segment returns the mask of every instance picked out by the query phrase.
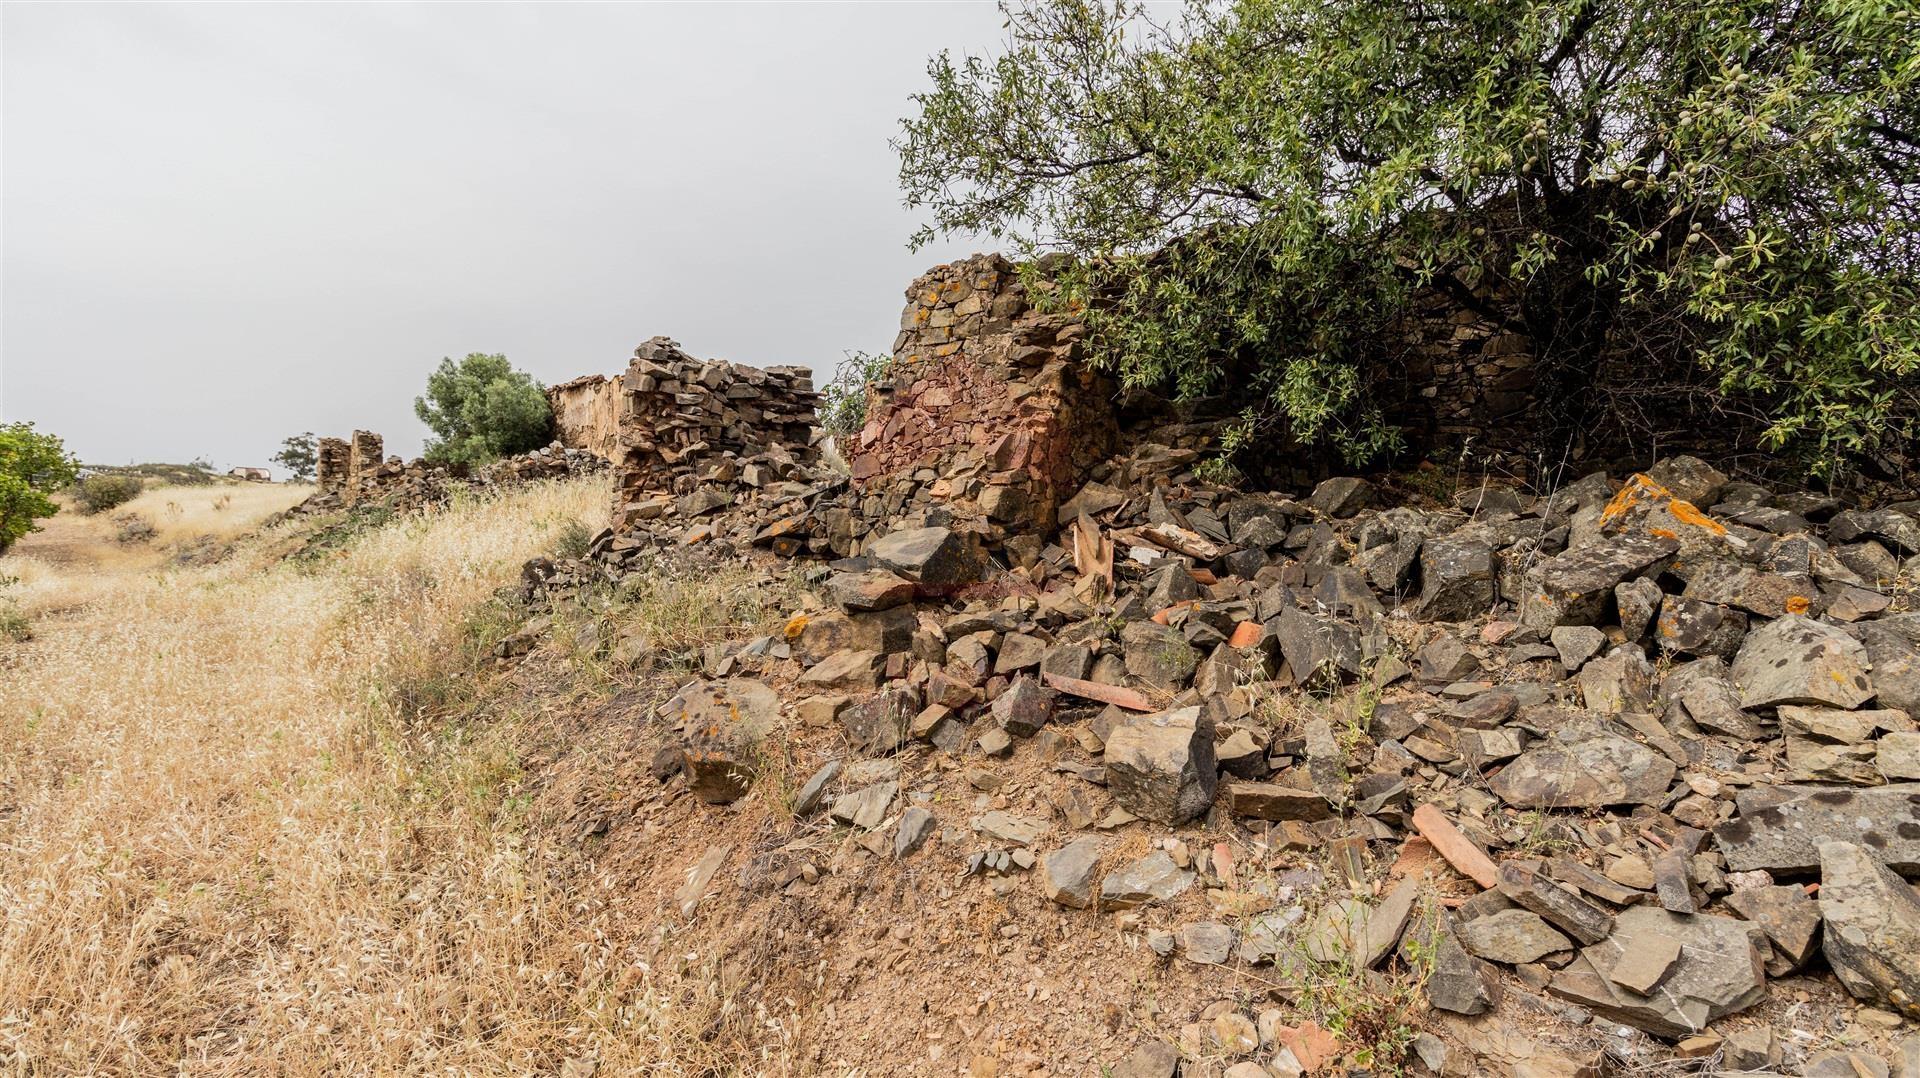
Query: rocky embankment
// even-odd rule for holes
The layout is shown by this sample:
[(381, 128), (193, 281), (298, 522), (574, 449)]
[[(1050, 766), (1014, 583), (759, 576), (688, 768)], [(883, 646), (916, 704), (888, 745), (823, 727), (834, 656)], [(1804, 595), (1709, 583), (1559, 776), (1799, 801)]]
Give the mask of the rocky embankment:
[[(933, 858), (956, 888), (1022, 896), (1083, 918), (1113, 918), (1158, 961), (1259, 974), (1280, 1007), (1208, 1006), (1104, 1065), (1123, 1075), (1225, 1074), (1384, 1073), (1383, 1048), (1433, 1073), (1588, 1073), (1688, 1059), (1711, 1070), (1834, 1075), (1920, 1074), (1920, 770), (1920, 501), (1853, 507), (1831, 496), (1741, 483), (1685, 456), (1619, 481), (1597, 473), (1539, 496), (1493, 485), (1458, 491), (1447, 506), (1388, 505), (1367, 479), (1333, 478), (1299, 499), (1216, 490), (1192, 480), (1193, 450), (1149, 442), (1108, 463), (1061, 509), (1059, 535), (999, 545), (934, 501), (884, 505), (793, 459), (724, 460), (636, 515), (633, 529), (598, 537), (588, 560), (528, 565), (528, 596), (555, 602), (582, 583), (704, 558), (803, 574), (823, 598), (776, 634), (689, 656), (703, 671), (660, 710), (674, 732), (655, 773), (713, 807), (752, 791), (768, 740), (796, 725), (836, 735), (791, 796), (791, 811), (871, 867)], [(1285, 1003), (1330, 973), (1387, 994), (1410, 985), (1423, 1014), (1401, 1040)], [(1502, 1012), (1582, 1029), (1593, 1052), (1513, 1064), (1460, 1031)], [(1805, 987), (1837, 984), (1851, 1004), (1817, 1022)], [(796, 857), (771, 886), (805, 890), (824, 867)], [(698, 903), (718, 863), (696, 867), (686, 900)], [(539, 622), (501, 648), (512, 656), (532, 648)], [(644, 661), (646, 641), (605, 643)], [(1017, 793), (1003, 776), (1034, 763)], [(763, 552), (828, 558), (782, 564)]]

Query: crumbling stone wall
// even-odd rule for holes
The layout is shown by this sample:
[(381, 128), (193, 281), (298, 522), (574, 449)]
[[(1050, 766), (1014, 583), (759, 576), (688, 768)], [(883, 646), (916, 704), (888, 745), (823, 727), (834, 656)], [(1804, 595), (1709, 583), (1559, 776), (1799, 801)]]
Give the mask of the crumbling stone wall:
[(593, 373), (548, 388), (547, 395), (553, 416), (555, 439), (565, 447), (589, 452), (611, 462), (620, 450), (620, 426), (623, 393), (621, 381)]
[(1036, 311), (1012, 264), (998, 255), (980, 255), (933, 269), (910, 285), (889, 376), (871, 387), (866, 423), (847, 449), (854, 486), (899, 511), (914, 502), (935, 501), (983, 519), (999, 535), (1050, 529), (1059, 504), (1077, 490), (1089, 469), (1112, 451), (1117, 431), (1112, 402), (1115, 386), (1077, 361), (1084, 327), (1078, 320)]
[(780, 365), (763, 369), (717, 360), (699, 360), (687, 354), (671, 338), (655, 337), (639, 346), (618, 386), (625, 405), (619, 416), (618, 460), (620, 483), (615, 512), (616, 529), (658, 512), (658, 493), (692, 494), (705, 482), (731, 483), (751, 469), (764, 482), (785, 475), (796, 464), (816, 460), (816, 401), (810, 368)]
[(316, 453), (316, 480), (322, 493), (330, 493), (342, 490), (347, 486), (351, 473), (349, 443), (344, 439), (325, 437), (318, 439)]
[(372, 432), (357, 430), (352, 433), (349, 449), (348, 471), (351, 478), (356, 481), (372, 472), (384, 463), (383, 436)]

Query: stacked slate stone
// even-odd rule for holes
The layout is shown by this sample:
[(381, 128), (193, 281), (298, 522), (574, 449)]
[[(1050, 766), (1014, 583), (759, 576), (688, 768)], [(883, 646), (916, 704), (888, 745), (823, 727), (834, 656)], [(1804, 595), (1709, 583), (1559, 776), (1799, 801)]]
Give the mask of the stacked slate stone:
[[(783, 634), (670, 657), (727, 680), (685, 690), (675, 706), (692, 715), (722, 696), (772, 712), (747, 677), (795, 686), (794, 715), (840, 734), (795, 808), (853, 829), (874, 865), (915, 854), (1009, 896), (1028, 872), (1043, 899), (1091, 917), (1118, 912), (1153, 952), (1207, 965), (1287, 967), (1302, 956), (1354, 970), (1420, 970), (1432, 1022), (1492, 1011), (1514, 993), (1554, 1012), (1606, 1018), (1606, 1053), (1629, 1070), (1684, 1055), (1795, 1073), (1886, 1073), (1867, 1048), (1802, 1046), (1745, 1021), (1715, 1025), (1768, 999), (1775, 978), (1827, 978), (1886, 1031), (1920, 1014), (1920, 668), (1920, 500), (1851, 507), (1835, 496), (1737, 482), (1692, 457), (1670, 458), (1621, 482), (1599, 473), (1539, 495), (1492, 484), (1397, 506), (1365, 478), (1331, 478), (1300, 498), (1211, 487), (1194, 476), (1197, 447), (1142, 441), (1059, 505), (1063, 528), (1031, 550), (993, 542), (962, 513), (917, 507), (876, 527), (820, 577), (825, 601), (797, 613)], [(660, 774), (683, 773), (695, 798), (728, 802), (752, 788), (758, 727), (717, 744), (689, 719)], [(1011, 766), (1046, 788), (966, 819), (934, 819), (938, 804), (964, 804)], [(701, 514), (715, 538), (761, 531), (771, 493)], [(790, 495), (816, 519), (858, 497), (799, 482)], [(1478, 1058), (1452, 1073), (1508, 1072)], [(903, 816), (897, 808), (906, 789), (923, 795)], [(1239, 913), (1219, 896), (1258, 896)]]
[[(530, 452), (492, 462), (471, 473), (418, 459), (406, 463), (396, 456), (383, 461), (368, 455), (361, 460), (357, 472), (333, 480), (331, 468), (346, 470), (347, 440), (321, 439), (322, 465), (330, 459), (335, 463), (322, 469), (321, 491), (287, 512), (293, 516), (329, 512), (360, 505), (376, 504), (396, 512), (414, 512), (443, 505), (455, 490), (481, 492), (512, 487), (527, 482), (592, 474), (606, 469), (606, 462), (594, 453), (553, 443)], [(380, 446), (380, 436), (357, 432), (353, 442), (369, 455)]]
[(355, 484), (363, 477), (369, 476), (386, 462), (383, 453), (383, 439), (378, 433), (357, 430), (352, 433), (349, 445), (348, 472)]
[(716, 360), (695, 360), (668, 338), (656, 337), (639, 346), (621, 384), (627, 405), (621, 418), (620, 489), (615, 513), (616, 531), (658, 514), (648, 507), (661, 495), (693, 493), (707, 481), (710, 470), (729, 464), (737, 471), (758, 463), (782, 475), (818, 458), (814, 443), (816, 397), (809, 368), (784, 366), (762, 369)]
[(1112, 449), (1118, 431), (1111, 403), (1116, 387), (1077, 361), (1085, 326), (1075, 319), (1037, 311), (1013, 265), (998, 255), (981, 255), (934, 269), (911, 284), (888, 374), (870, 388), (866, 423), (847, 448), (853, 481), (872, 509), (867, 520), (897, 518), (909, 504), (936, 504), (980, 521), (991, 538), (1051, 529), (1057, 506)]
[(344, 439), (325, 437), (318, 440), (316, 452), (316, 482), (322, 493), (336, 493), (344, 489), (353, 473), (351, 464), (349, 443)]

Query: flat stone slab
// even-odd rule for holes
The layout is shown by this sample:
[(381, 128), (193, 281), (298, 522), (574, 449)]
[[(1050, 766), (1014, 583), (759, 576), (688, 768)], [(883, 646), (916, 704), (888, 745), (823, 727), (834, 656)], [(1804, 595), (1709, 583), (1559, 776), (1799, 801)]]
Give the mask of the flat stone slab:
[(1859, 842), (1891, 869), (1909, 875), (1920, 874), (1920, 783), (1902, 783), (1866, 788), (1801, 785), (1748, 788), (1735, 795), (1738, 816), (1713, 828), (1715, 840), (1733, 872), (1756, 870), (1811, 873), (1820, 867), (1819, 844), (1829, 841)]
[(1528, 808), (1585, 808), (1621, 804), (1657, 804), (1665, 795), (1677, 771), (1673, 762), (1649, 747), (1617, 737), (1603, 736), (1566, 744), (1552, 744), (1521, 754), (1489, 781), (1490, 788), (1508, 804)]
[(1171, 900), (1192, 884), (1195, 873), (1180, 869), (1167, 852), (1156, 851), (1106, 876), (1101, 885), (1101, 905), (1107, 908), (1122, 909)]
[(1901, 879), (1878, 862), (1865, 846), (1836, 841), (1823, 844), (1819, 851), (1822, 862), (1822, 883), (1818, 903), (1824, 921), (1823, 952), (1843, 986), (1857, 999), (1893, 1007), (1910, 1019), (1920, 1020), (1920, 912), (1920, 897)]
[[(1607, 1017), (1670, 1040), (1700, 1033), (1712, 1020), (1750, 1007), (1765, 997), (1766, 984), (1763, 964), (1768, 945), (1761, 928), (1749, 922), (1705, 914), (1680, 915), (1642, 904), (1619, 914), (1612, 936), (1583, 950), (1581, 956), (1552, 979), (1548, 990)], [(1639, 950), (1662, 946), (1661, 937), (1679, 944), (1679, 958), (1646, 996), (1615, 982), (1613, 972)], [(1620, 971), (1631, 981), (1635, 970)]]
[(1864, 646), (1838, 628), (1799, 615), (1786, 615), (1748, 634), (1731, 666), (1731, 676), (1740, 693), (1741, 707), (1749, 708), (1789, 704), (1827, 705), (1850, 710), (1872, 698), (1875, 692), (1868, 675), (1871, 664)]

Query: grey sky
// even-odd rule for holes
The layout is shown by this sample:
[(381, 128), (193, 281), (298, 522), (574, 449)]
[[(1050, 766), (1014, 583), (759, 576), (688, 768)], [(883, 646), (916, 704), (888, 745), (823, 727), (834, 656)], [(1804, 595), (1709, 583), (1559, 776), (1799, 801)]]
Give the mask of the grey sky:
[(900, 206), (889, 140), (937, 50), (982, 51), (1000, 40), (1000, 15), (990, 3), (729, 5), (9, 4), (0, 9), (0, 274), (0, 420), (35, 420), (93, 463), (209, 458), (221, 465), (262, 463), (287, 433), (380, 430), (390, 451), (415, 456), (424, 432), (410, 406), (440, 356), (500, 351), (547, 383), (623, 368), (634, 344), (656, 333), (675, 337), (696, 355), (814, 366), (822, 378), (846, 350), (890, 346), (908, 280), (927, 265), (969, 253), (975, 243), (907, 253), (912, 216)]

